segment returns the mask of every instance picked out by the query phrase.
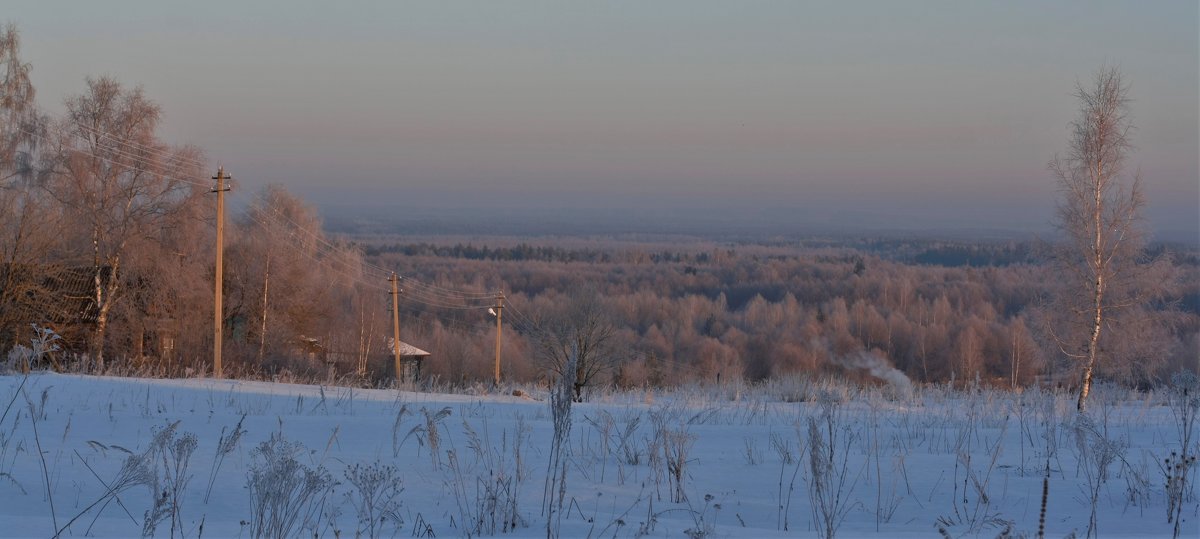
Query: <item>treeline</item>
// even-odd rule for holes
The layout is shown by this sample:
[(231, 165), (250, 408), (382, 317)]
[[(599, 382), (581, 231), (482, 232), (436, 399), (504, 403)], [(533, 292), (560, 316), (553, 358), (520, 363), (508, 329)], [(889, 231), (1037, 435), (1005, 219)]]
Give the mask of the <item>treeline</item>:
[[(384, 244), (367, 243), (362, 247), (366, 256), (377, 256), (387, 253), (415, 256), (451, 257), (472, 260), (572, 262), (610, 263), (615, 262), (635, 262), (708, 264), (712, 259), (712, 253), (707, 250), (701, 252), (642, 249), (615, 251), (611, 249), (559, 247), (521, 242), (513, 246), (493, 246), (459, 242), (452, 245), (423, 242), (402, 244), (393, 242)], [(900, 244), (877, 242), (867, 252), (888, 260), (907, 261), (917, 264), (953, 267), (989, 267), (1039, 263), (1045, 261), (1037, 258), (1032, 242), (976, 243), (908, 240)], [(1161, 253), (1167, 248), (1156, 244), (1151, 254)], [(799, 241), (792, 245), (806, 246), (807, 242)], [(784, 257), (797, 255), (768, 255), (772, 257)], [(888, 245), (896, 249), (888, 251)]]
[(442, 245), (426, 242), (404, 244), (396, 243), (377, 245), (368, 243), (363, 246), (364, 255), (375, 257), (385, 254), (398, 254), (406, 256), (425, 256), (459, 258), (472, 260), (568, 262), (611, 263), (681, 263), (707, 264), (712, 258), (711, 252), (683, 252), (666, 249), (659, 251), (649, 251), (644, 248), (616, 251), (598, 248), (573, 248), (542, 245), (537, 246), (522, 242), (514, 246), (494, 246), (457, 243), (453, 245)]
[[(528, 313), (552, 311), (585, 289), (604, 307), (615, 327), (621, 356), (613, 362), (612, 382), (628, 385), (740, 378), (756, 380), (797, 372), (844, 375), (873, 379), (897, 370), (916, 382), (958, 381), (1021, 386), (1034, 382), (1072, 383), (1073, 362), (1058, 352), (1051, 329), (1053, 315), (1042, 306), (1057, 281), (1044, 265), (1016, 264), (985, 267), (942, 267), (895, 261), (850, 249), (816, 249), (751, 245), (743, 249), (714, 248), (701, 264), (693, 253), (676, 262), (572, 262), (477, 260), (452, 256), (381, 254), (372, 260), (438, 283), (466, 283), (480, 290), (504, 288), (513, 307)], [(1153, 323), (1127, 326), (1126, 332), (1111, 339), (1101, 373), (1109, 379), (1136, 384), (1153, 384), (1179, 369), (1195, 369), (1200, 335), (1200, 314), (1179, 310), (1178, 303), (1164, 302), (1154, 307)], [(410, 311), (417, 339), (429, 339), (433, 372), (452, 380), (484, 378), (491, 364), (487, 316), (466, 316), (429, 307)], [(506, 345), (527, 353), (535, 352), (536, 330), (506, 337)], [(504, 362), (515, 372), (536, 374), (534, 358), (506, 352)], [(461, 331), (466, 341), (480, 343), (471, 350), (443, 351), (439, 346), (452, 331)], [(1196, 267), (1176, 266), (1185, 277), (1181, 296), (1197, 292)], [(636, 252), (636, 244), (613, 243), (611, 252)]]
[(995, 245), (940, 245), (928, 248), (913, 256), (912, 261), (918, 264), (954, 267), (972, 266), (976, 267), (1005, 266), (1016, 264), (1028, 264), (1040, 262), (1036, 259), (1031, 243), (1026, 242)]
[(384, 253), (393, 253), (408, 256), (428, 256), (462, 258), (472, 260), (537, 261), (564, 262), (612, 262), (612, 253), (596, 250), (571, 249), (545, 246), (534, 246), (524, 243), (511, 247), (493, 247), (459, 243), (452, 246), (423, 243), (405, 244), (393, 243), (389, 245), (369, 246), (364, 247), (365, 254), (369, 256), (377, 256)]

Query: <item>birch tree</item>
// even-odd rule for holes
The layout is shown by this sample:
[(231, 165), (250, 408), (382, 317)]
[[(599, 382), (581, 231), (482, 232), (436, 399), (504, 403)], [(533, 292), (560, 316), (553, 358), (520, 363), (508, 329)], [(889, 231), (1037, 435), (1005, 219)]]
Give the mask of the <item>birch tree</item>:
[(47, 187), (49, 192), (63, 207), (82, 237), (75, 238), (77, 247), (83, 251), (92, 269), (92, 293), (94, 324), (89, 344), (89, 354), (97, 369), (104, 369), (104, 353), (110, 316), (124, 293), (125, 265), (130, 255), (146, 242), (158, 241), (159, 232), (174, 209), (187, 194), (187, 178), (195, 179), (194, 150), (170, 148), (158, 140), (156, 132), (161, 118), (160, 107), (144, 95), (140, 88), (127, 89), (112, 78), (88, 79), (85, 93), (66, 100), (67, 114), (55, 130), (57, 162)]
[(1049, 166), (1061, 193), (1056, 217), (1066, 240), (1056, 255), (1057, 269), (1064, 282), (1058, 293), (1056, 311), (1061, 318), (1054, 331), (1061, 351), (1080, 365), (1080, 380), (1077, 409), (1082, 412), (1086, 407), (1097, 364), (1106, 353), (1106, 341), (1119, 337), (1117, 313), (1146, 299), (1137, 291), (1140, 274), (1138, 257), (1143, 251), (1145, 241), (1140, 220), (1140, 212), (1144, 203), (1139, 172), (1127, 177), (1125, 167), (1131, 148), (1130, 135), (1132, 127), (1128, 117), (1128, 88), (1117, 69), (1101, 70), (1089, 85), (1079, 84), (1075, 96), (1081, 103), (1078, 118), (1070, 125), (1071, 135), (1065, 155), (1055, 156)]

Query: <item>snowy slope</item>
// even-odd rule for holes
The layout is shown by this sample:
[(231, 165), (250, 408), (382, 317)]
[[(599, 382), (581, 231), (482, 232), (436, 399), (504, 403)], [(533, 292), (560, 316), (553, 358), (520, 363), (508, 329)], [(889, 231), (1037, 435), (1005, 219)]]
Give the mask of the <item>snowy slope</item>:
[[(562, 514), (552, 520), (561, 536), (744, 537), (818, 536), (810, 417), (819, 440), (834, 432), (831, 470), (844, 473), (842, 487), (826, 477), (825, 494), (835, 493), (845, 516), (838, 537), (931, 537), (942, 528), (951, 536), (1036, 535), (1046, 462), (1051, 467), (1045, 536), (1085, 535), (1091, 510), (1088, 476), (1098, 485), (1097, 529), (1101, 537), (1171, 537), (1162, 460), (1180, 449), (1177, 424), (1164, 396), (1099, 391), (1087, 427), (1078, 425), (1069, 395), (920, 390), (913, 396), (892, 400), (884, 392), (828, 387), (838, 405), (784, 402), (767, 390), (719, 388), (613, 394), (574, 406)], [(355, 491), (345, 472), (355, 464), (393, 465), (401, 482), (398, 529), (390, 518), (374, 523), (387, 537), (490, 535), (492, 516), (515, 508), (519, 523), (509, 536), (546, 537), (543, 501), (553, 428), (548, 403), (528, 397), (451, 395), (212, 380), (146, 380), (41, 374), (0, 377), (0, 408), (14, 399), (0, 425), (0, 537), (48, 537), (74, 519), (62, 536), (139, 537), (147, 513), (169, 483), (170, 451), (149, 452), (146, 467), (159, 476), (157, 488), (138, 483), (113, 498), (104, 496), (131, 455), (147, 455), (156, 431), (174, 424), (168, 443), (194, 433), (196, 441), (177, 504), (182, 530), (172, 530), (170, 517), (157, 524), (157, 536), (249, 537), (253, 521), (248, 475), (265, 467), (254, 449), (274, 435), (305, 446), (295, 460), (312, 471), (322, 468), (338, 483), (295, 522), (296, 534), (309, 515), (306, 536), (351, 537), (366, 527), (355, 514)], [(221, 463), (207, 503), (205, 497), (219, 442), (244, 417), (245, 434)], [(680, 451), (683, 502), (672, 502), (669, 447)], [(1193, 494), (1185, 499), (1183, 537), (1197, 537), (1198, 502)], [(1102, 478), (1093, 460), (1106, 450), (1112, 461)], [(430, 424), (437, 433), (438, 452), (432, 454)], [(835, 412), (831, 423), (822, 416), (824, 408)]]

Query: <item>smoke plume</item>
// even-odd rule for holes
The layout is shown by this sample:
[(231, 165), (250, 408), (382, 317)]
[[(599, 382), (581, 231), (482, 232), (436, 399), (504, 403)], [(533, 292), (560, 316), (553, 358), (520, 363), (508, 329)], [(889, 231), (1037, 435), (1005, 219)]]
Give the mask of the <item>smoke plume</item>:
[(912, 395), (913, 387), (909, 378), (903, 373), (889, 364), (881, 352), (875, 349), (868, 351), (858, 351), (847, 355), (834, 357), (835, 362), (844, 368), (849, 369), (865, 370), (872, 376), (889, 384), (896, 392), (898, 396), (907, 397)]

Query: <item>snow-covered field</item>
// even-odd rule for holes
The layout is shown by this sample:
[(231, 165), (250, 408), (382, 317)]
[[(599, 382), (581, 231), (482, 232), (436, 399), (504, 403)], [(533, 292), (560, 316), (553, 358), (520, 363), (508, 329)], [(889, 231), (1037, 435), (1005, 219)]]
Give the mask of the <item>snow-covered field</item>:
[[(1100, 388), (1085, 423), (1076, 418), (1072, 396), (1033, 391), (1020, 394), (923, 389), (904, 397), (794, 381), (757, 388), (719, 388), (608, 394), (574, 406), (551, 496), (546, 497), (555, 426), (545, 392), (524, 396), (473, 396), (209, 380), (147, 380), (39, 374), (0, 378), (0, 537), (99, 536), (250, 537), (255, 532), (313, 537), (449, 537), (467, 535), (547, 536), (547, 524), (563, 537), (818, 537), (832, 520), (838, 537), (1037, 536), (1045, 470), (1049, 467), (1045, 536), (1086, 535), (1093, 508), (1100, 537), (1171, 537), (1167, 460), (1180, 451), (1179, 422), (1166, 393), (1140, 394)], [(1200, 507), (1190, 485), (1184, 494), (1182, 537), (1197, 537)]]

